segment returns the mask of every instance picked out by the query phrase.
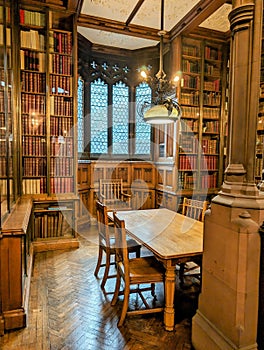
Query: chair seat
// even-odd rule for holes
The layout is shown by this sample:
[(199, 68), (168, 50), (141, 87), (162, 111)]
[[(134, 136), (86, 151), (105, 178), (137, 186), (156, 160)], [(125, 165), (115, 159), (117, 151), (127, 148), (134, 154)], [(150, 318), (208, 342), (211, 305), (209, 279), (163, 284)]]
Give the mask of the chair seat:
[[(130, 284), (139, 284), (148, 283), (163, 282), (165, 269), (153, 256), (129, 259), (130, 279)], [(124, 274), (123, 264), (119, 265), (122, 270), (123, 274)]]
[[(136, 240), (135, 240), (131, 238), (128, 238), (127, 241), (127, 248), (129, 252), (134, 251), (135, 251), (135, 248), (139, 248), (140, 250), (141, 246)], [(115, 253), (115, 237), (110, 237), (110, 249), (114, 251)]]

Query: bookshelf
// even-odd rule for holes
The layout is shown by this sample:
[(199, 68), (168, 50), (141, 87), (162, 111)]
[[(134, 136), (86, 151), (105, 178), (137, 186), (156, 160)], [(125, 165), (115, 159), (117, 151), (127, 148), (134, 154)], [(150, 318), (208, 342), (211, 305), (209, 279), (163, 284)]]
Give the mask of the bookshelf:
[(23, 194), (49, 194), (72, 193), (76, 191), (74, 180), (76, 176), (76, 152), (74, 142), (74, 127), (76, 118), (74, 110), (75, 94), (73, 87), (75, 83), (75, 70), (74, 61), (76, 63), (74, 45), (74, 15), (52, 10), (46, 7), (35, 9), (28, 8), (24, 5), (19, 7), (20, 45), (21, 105), (21, 121), (22, 167), (22, 186)]
[(12, 30), (14, 15), (13, 3), (0, 1), (0, 75), (1, 79), (0, 90), (0, 207), (0, 215), (1, 219), (10, 211), (15, 199), (14, 176), (16, 172), (14, 165), (17, 159), (13, 152), (14, 142), (14, 123), (15, 117), (14, 104), (14, 86), (13, 81), (14, 71), (14, 67), (13, 63), (14, 57), (12, 46), (13, 36)]
[(222, 181), (224, 148), (223, 124), (225, 113), (225, 97), (226, 78), (225, 80), (227, 55), (224, 42), (220, 40), (216, 41), (198, 37), (193, 34), (186, 36), (182, 36), (175, 39), (171, 49), (176, 51), (172, 56), (175, 61), (172, 65), (172, 70), (180, 73), (180, 80), (176, 90), (182, 110), (181, 120), (173, 124), (161, 125), (155, 131), (155, 140), (157, 144), (155, 156), (155, 163), (158, 171), (156, 201), (157, 206), (164, 206), (180, 210), (181, 200), (183, 196), (200, 198), (210, 197), (216, 193)]
[(225, 49), (223, 44), (219, 44), (203, 40), (187, 37), (183, 37), (181, 42), (182, 52), (182, 77), (180, 89), (180, 101), (183, 113), (181, 123), (179, 141), (178, 164), (178, 190), (188, 191), (214, 192), (219, 186), (222, 174), (221, 167), (224, 164), (220, 158), (223, 156), (222, 145), (222, 120), (223, 109), (222, 95), (223, 85), (222, 78), (223, 74), (224, 58), (222, 53)]

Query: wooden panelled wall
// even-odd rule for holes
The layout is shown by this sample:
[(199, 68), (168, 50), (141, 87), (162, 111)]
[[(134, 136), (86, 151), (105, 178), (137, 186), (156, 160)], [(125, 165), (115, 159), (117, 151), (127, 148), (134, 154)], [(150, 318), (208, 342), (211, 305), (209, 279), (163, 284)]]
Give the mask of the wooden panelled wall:
[(133, 209), (146, 209), (164, 207), (176, 211), (180, 211), (183, 196), (199, 198), (210, 197), (215, 195), (215, 193), (208, 194), (204, 192), (195, 190), (184, 191), (178, 190), (174, 187), (172, 179), (173, 175), (170, 167), (165, 166), (161, 169), (151, 162), (135, 161), (113, 162), (115, 161), (90, 161), (88, 162), (79, 163), (78, 168), (78, 184), (79, 202), (78, 215), (79, 223), (85, 222), (89, 218), (95, 217), (95, 202), (98, 197), (99, 185), (99, 179), (122, 179), (125, 192), (132, 194), (132, 205)]

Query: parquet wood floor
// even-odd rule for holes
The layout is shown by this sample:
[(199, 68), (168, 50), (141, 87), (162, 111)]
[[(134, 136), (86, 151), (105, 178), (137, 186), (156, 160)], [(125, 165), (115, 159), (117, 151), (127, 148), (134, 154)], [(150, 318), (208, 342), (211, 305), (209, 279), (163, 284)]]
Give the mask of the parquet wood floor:
[[(0, 338), (0, 349), (5, 350), (128, 350), (155, 350), (159, 349), (174, 350), (191, 350), (191, 318), (195, 311), (197, 306), (198, 287), (190, 282), (188, 288), (181, 289), (177, 287), (176, 296), (177, 323), (173, 332), (164, 331), (161, 314), (133, 316), (127, 318), (123, 327), (119, 329), (116, 327), (121, 307), (121, 300), (114, 308), (110, 304), (114, 283), (114, 279), (107, 280), (104, 294), (100, 287), (100, 279), (96, 279), (93, 274), (97, 258), (97, 233), (96, 226), (91, 226), (83, 229), (80, 233), (80, 248), (76, 250), (62, 251), (56, 251), (36, 254), (34, 261), (28, 318), (28, 325), (25, 329), (9, 332)], [(163, 294), (163, 287), (158, 285), (157, 290), (158, 299), (162, 302)], [(133, 297), (132, 303), (137, 303), (137, 298)]]

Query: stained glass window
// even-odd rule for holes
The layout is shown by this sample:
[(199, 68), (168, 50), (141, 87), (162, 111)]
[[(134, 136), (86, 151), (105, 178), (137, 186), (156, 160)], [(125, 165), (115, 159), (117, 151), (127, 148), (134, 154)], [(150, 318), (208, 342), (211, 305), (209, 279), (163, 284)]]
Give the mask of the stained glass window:
[[(142, 115), (138, 114), (136, 110), (141, 103), (151, 100), (151, 88), (145, 83), (140, 84), (136, 89), (135, 100), (131, 101), (130, 87), (127, 84), (130, 72), (130, 68), (116, 63), (103, 62), (99, 63), (94, 61), (91, 64), (90, 78), (91, 76), (90, 87), (90, 100), (84, 102), (89, 104), (90, 114), (90, 120), (84, 126), (88, 132), (90, 144), (89, 150), (92, 157), (118, 155), (127, 157), (131, 155), (133, 150), (135, 155), (147, 155), (151, 156), (151, 126), (144, 122)], [(136, 127), (131, 127), (134, 122)], [(86, 140), (86, 133), (84, 137)]]
[(108, 153), (108, 85), (103, 81), (99, 78), (91, 83), (91, 118), (91, 153), (97, 153), (101, 154)]
[(150, 154), (151, 150), (151, 126), (143, 121), (143, 116), (139, 112), (139, 106), (145, 102), (151, 102), (151, 89), (148, 84), (144, 82), (140, 84), (140, 85), (136, 87), (136, 113), (135, 136), (135, 153), (139, 155), (142, 154)]
[(78, 152), (83, 152), (84, 150), (84, 112), (83, 108), (84, 104), (84, 82), (79, 76), (78, 81), (78, 93), (77, 91), (78, 99), (77, 113), (78, 123)]
[(112, 150), (113, 154), (128, 154), (129, 127), (129, 89), (127, 85), (121, 82), (117, 82), (113, 87), (113, 104), (112, 108), (113, 112), (113, 145)]

